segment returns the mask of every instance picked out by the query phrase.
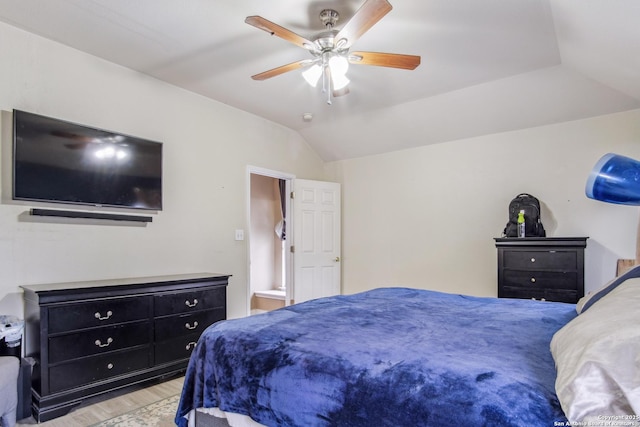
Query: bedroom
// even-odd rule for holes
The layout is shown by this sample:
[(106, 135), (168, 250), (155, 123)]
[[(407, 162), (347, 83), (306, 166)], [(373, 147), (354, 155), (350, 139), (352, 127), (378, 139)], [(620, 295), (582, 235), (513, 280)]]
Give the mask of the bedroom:
[[(636, 76), (624, 81), (619, 70), (628, 69), (633, 77), (640, 74), (630, 47), (638, 44), (638, 30), (623, 18), (637, 17), (637, 9), (629, 2), (619, 2), (610, 31), (621, 38), (608, 40), (611, 45), (592, 45), (593, 57), (602, 57), (607, 49), (621, 62), (606, 61), (606, 74), (629, 90), (625, 93), (607, 87), (592, 76), (574, 71), (570, 58), (541, 71), (474, 86), (468, 94), (476, 103), (486, 99), (483, 93), (504, 94), (520, 78), (531, 77), (536, 80), (570, 69), (581, 83), (596, 86), (596, 94), (577, 99), (584, 104), (548, 124), (528, 124), (496, 132), (460, 136), (449, 142), (339, 160), (323, 160), (299, 132), (252, 114), (155, 79), (7, 24), (0, 24), (0, 96), (2, 148), (2, 196), (0, 230), (0, 313), (23, 316), (20, 285), (209, 271), (233, 274), (228, 290), (228, 317), (246, 316), (248, 268), (247, 241), (234, 240), (234, 229), (246, 229), (246, 167), (255, 166), (292, 174), (300, 178), (341, 182), (343, 202), (342, 281), (345, 295), (380, 286), (400, 285), (481, 296), (496, 295), (496, 254), (492, 239), (499, 236), (507, 219), (507, 202), (523, 190), (536, 195), (544, 203), (543, 220), (550, 236), (588, 236), (586, 290), (594, 289), (613, 277), (617, 258), (634, 258), (638, 209), (597, 203), (584, 197), (584, 182), (595, 161), (605, 152), (616, 152), (640, 159), (640, 90)], [(32, 222), (24, 214), (28, 206), (11, 204), (10, 179), (5, 163), (11, 158), (10, 127), (7, 115), (14, 107), (162, 141), (166, 151), (164, 209), (148, 227)], [(392, 131), (393, 137), (407, 141), (429, 140), (429, 134), (420, 126), (406, 126)], [(411, 111), (430, 111), (430, 102), (417, 100), (392, 113), (392, 117), (411, 117)], [(452, 114), (448, 120), (462, 124), (485, 106)], [(516, 104), (524, 109), (543, 101), (529, 93)], [(511, 109), (494, 97), (488, 108), (506, 115)], [(558, 104), (552, 86), (544, 101)], [(347, 134), (347, 129), (335, 127), (335, 135)]]

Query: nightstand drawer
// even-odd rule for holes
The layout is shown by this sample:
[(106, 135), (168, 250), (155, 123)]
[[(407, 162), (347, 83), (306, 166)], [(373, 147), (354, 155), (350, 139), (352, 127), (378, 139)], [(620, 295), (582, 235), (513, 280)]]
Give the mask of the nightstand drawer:
[(226, 306), (226, 288), (222, 287), (219, 288), (195, 290), (187, 292), (161, 294), (154, 297), (155, 312), (155, 316), (160, 316), (198, 311), (224, 307)]
[(52, 307), (48, 310), (49, 314), (49, 334), (89, 328), (149, 318), (151, 302), (151, 296), (137, 296), (139, 297), (119, 298), (93, 301), (91, 302), (69, 304), (57, 307)]
[(81, 357), (94, 355), (141, 345), (147, 345), (151, 343), (150, 321), (141, 321), (139, 322), (122, 324), (58, 336), (49, 338), (49, 362), (53, 364)]
[(49, 370), (51, 388), (50, 392), (56, 392), (91, 383), (133, 371), (150, 367), (150, 354), (149, 347), (136, 350), (121, 352), (81, 359), (73, 362), (50, 367)]
[(528, 289), (520, 287), (515, 287), (505, 286), (500, 289), (500, 298), (508, 298), (531, 299), (571, 303), (575, 303), (578, 299), (576, 291), (564, 290), (538, 289)]
[(531, 289), (536, 288), (562, 289), (571, 290), (577, 290), (577, 273), (573, 272), (561, 273), (563, 272), (536, 271), (504, 270), (503, 277), (503, 286), (523, 287)]
[(504, 251), (503, 260), (503, 267), (514, 269), (542, 269), (547, 270), (576, 271), (578, 263), (578, 257), (575, 251)]
[(155, 341), (161, 341), (185, 335), (196, 334), (201, 334), (207, 326), (226, 318), (224, 307), (212, 310), (190, 314), (160, 318), (155, 320)]
[(182, 359), (188, 359), (196, 345), (200, 336), (201, 335), (196, 333), (161, 342), (157, 342), (155, 348), (155, 363), (156, 365), (164, 363), (171, 362)]

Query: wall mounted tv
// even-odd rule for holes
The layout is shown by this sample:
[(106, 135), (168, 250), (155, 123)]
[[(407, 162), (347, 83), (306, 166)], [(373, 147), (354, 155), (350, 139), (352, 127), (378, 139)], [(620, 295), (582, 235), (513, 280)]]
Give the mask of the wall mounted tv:
[(13, 199), (18, 200), (152, 210), (162, 210), (162, 143), (139, 138), (77, 124), (14, 109), (13, 114), (14, 135), (13, 172)]

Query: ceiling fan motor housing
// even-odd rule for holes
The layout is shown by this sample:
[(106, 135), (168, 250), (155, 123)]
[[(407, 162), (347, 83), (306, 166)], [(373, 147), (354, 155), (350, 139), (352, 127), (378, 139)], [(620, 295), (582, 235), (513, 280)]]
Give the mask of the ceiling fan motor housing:
[(318, 56), (325, 52), (337, 50), (339, 49), (338, 43), (336, 43), (336, 38), (338, 31), (333, 29), (339, 18), (339, 14), (336, 10), (330, 9), (325, 9), (321, 11), (319, 16), (320, 20), (325, 26), (327, 30), (317, 35), (314, 41), (314, 43), (319, 52), (315, 52)]
[(339, 13), (336, 11), (332, 9), (325, 9), (320, 12), (320, 19), (323, 24), (326, 27), (330, 29), (334, 27), (339, 18)]
[(335, 43), (335, 37), (337, 34), (337, 30), (332, 30), (330, 31), (324, 32), (318, 35), (318, 36), (314, 41), (314, 43), (320, 52), (321, 53), (327, 51), (332, 51), (337, 47)]

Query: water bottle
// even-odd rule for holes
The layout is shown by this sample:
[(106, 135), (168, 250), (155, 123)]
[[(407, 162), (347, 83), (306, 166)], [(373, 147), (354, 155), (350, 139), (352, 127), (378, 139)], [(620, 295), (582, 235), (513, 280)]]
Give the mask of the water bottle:
[(524, 210), (520, 210), (517, 220), (517, 237), (520, 238), (524, 238), (525, 236), (525, 219), (524, 215), (525, 211)]

